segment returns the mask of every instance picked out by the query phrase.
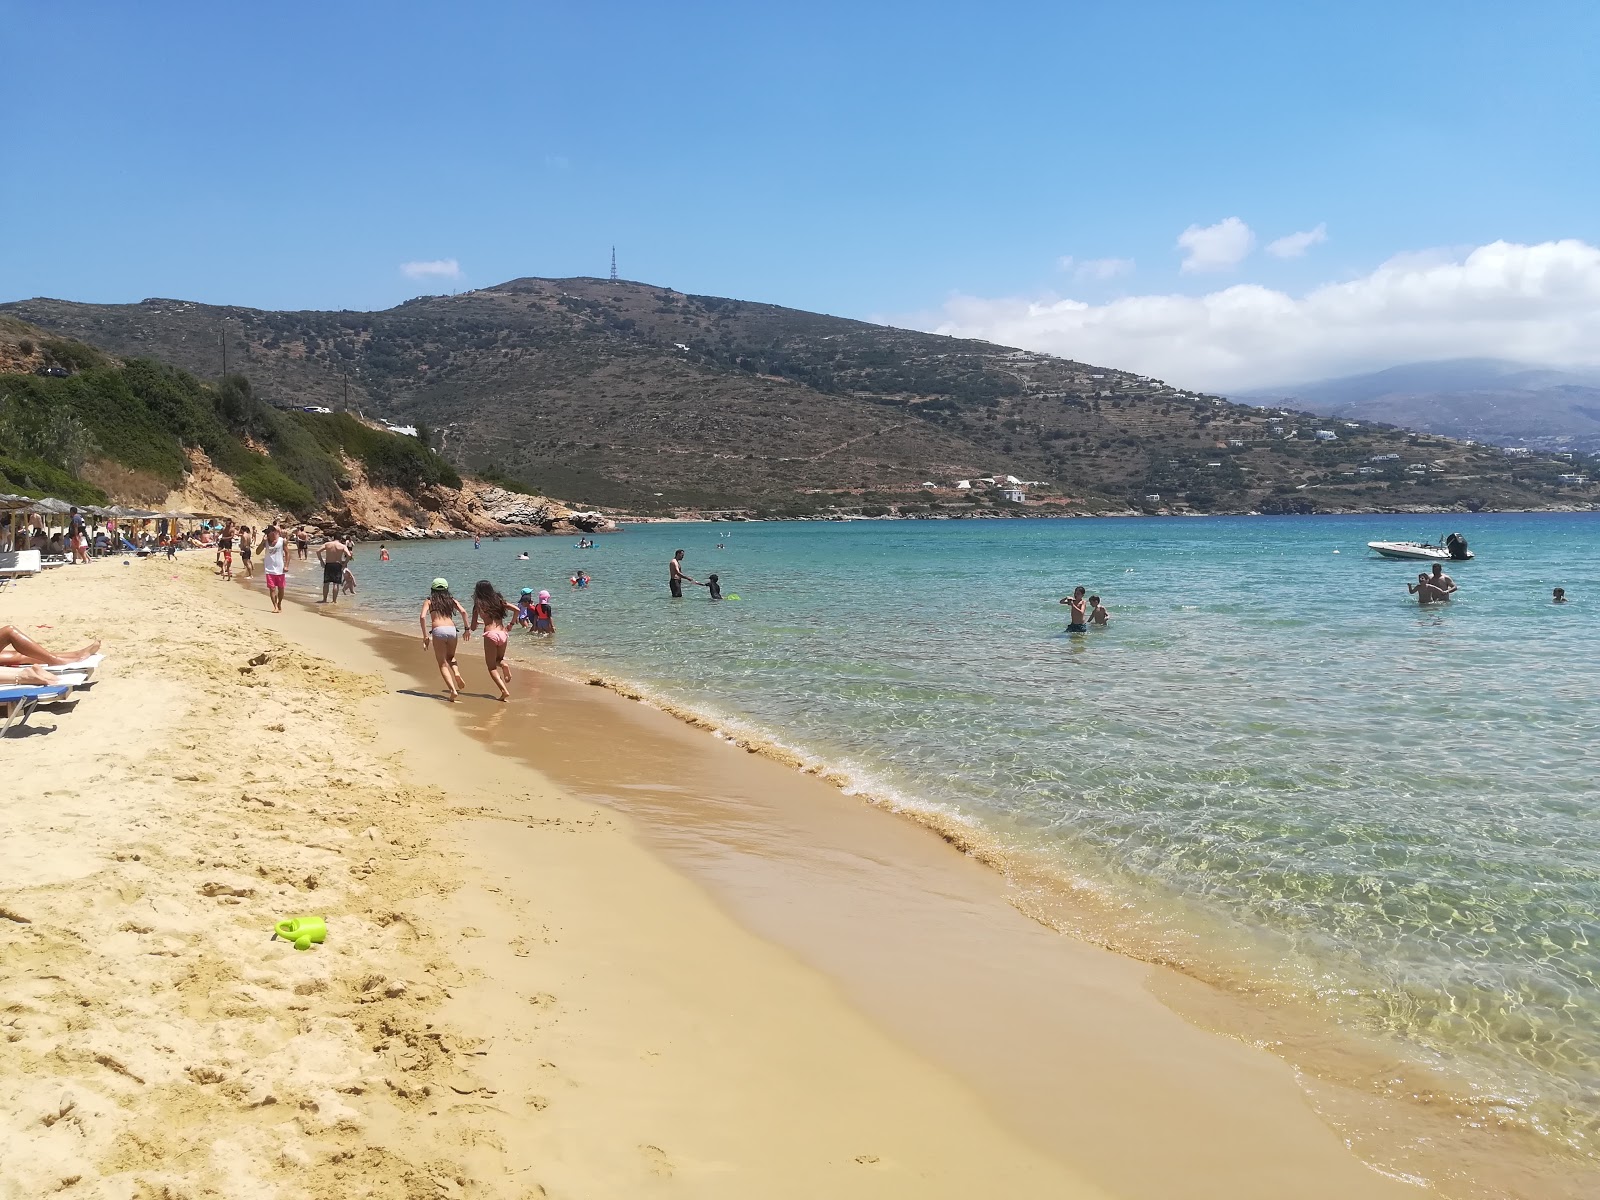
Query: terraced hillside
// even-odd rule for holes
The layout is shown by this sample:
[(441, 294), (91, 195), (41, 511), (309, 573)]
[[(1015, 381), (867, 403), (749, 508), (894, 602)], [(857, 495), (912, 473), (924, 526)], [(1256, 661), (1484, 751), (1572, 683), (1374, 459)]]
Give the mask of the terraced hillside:
[(955, 490), (957, 480), (999, 475), (1025, 479), (1031, 511), (1161, 509), (1296, 511), (1447, 505), (1514, 507), (1589, 503), (1588, 486), (1556, 482), (1573, 467), (1556, 459), (1510, 461), (1494, 450), (1363, 422), (1337, 422), (1334, 441), (1315, 440), (1328, 421), (1296, 413), (1282, 417), (1136, 375), (1029, 352), (764, 305), (591, 279), (523, 279), (457, 296), (420, 298), (382, 312), (272, 312), (159, 299), (115, 307), (33, 299), (0, 309), (123, 356), (148, 354), (214, 378), (227, 360), (268, 402), (343, 407), (426, 425), (455, 464), (576, 500), (648, 511), (729, 508), (801, 513), (829, 507), (1015, 511), (992, 489)]

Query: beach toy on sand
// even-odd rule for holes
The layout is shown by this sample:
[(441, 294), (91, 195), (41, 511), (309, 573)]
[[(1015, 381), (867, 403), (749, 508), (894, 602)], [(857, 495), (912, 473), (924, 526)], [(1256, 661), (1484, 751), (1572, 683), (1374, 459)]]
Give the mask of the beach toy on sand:
[(287, 918), (276, 923), (274, 930), (274, 938), (281, 938), (292, 943), (296, 950), (308, 950), (313, 943), (324, 943), (326, 936), (326, 927), (325, 918), (318, 916), (300, 916)]

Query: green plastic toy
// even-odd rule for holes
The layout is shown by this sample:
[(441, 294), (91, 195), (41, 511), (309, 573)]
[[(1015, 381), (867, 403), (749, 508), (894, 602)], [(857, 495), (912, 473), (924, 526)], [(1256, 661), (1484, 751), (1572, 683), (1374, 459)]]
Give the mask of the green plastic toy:
[(279, 921), (275, 926), (274, 938), (281, 938), (292, 943), (295, 949), (301, 951), (308, 950), (313, 943), (324, 943), (327, 933), (325, 919), (319, 916), (298, 916)]

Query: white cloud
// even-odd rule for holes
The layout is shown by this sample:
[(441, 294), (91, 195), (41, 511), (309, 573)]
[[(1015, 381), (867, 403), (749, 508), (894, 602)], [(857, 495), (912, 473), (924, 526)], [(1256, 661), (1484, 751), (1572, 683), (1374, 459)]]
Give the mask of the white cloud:
[(1279, 258), (1298, 258), (1303, 256), (1310, 247), (1326, 242), (1327, 238), (1326, 223), (1320, 223), (1312, 229), (1290, 234), (1270, 242), (1266, 247), (1267, 253)]
[(1148, 373), (1185, 386), (1226, 389), (1295, 382), (1415, 361), (1487, 356), (1558, 366), (1577, 366), (1600, 361), (1600, 248), (1572, 239), (1531, 245), (1497, 242), (1466, 251), (1434, 251), (1398, 256), (1359, 278), (1318, 286), (1300, 297), (1248, 283), (1203, 295), (1140, 295), (1098, 304), (1049, 296), (1037, 299), (953, 296), (940, 312), (902, 324), (1068, 356), (1084, 362)]
[(403, 262), (398, 269), (407, 277), (415, 280), (428, 279), (460, 279), (463, 274), (457, 260), (453, 258), (437, 260)]
[(1103, 281), (1131, 272), (1135, 267), (1134, 260), (1109, 257), (1097, 259), (1087, 260), (1078, 264), (1074, 273), (1076, 278)]
[(1059, 258), (1057, 265), (1061, 271), (1070, 273), (1076, 278), (1103, 281), (1131, 272), (1135, 266), (1134, 260), (1113, 257), (1085, 260), (1079, 260), (1070, 255)]
[(1229, 217), (1213, 225), (1205, 227), (1191, 225), (1177, 238), (1177, 247), (1186, 252), (1181, 268), (1185, 272), (1203, 272), (1229, 269), (1241, 262), (1253, 249), (1256, 237), (1247, 224), (1237, 217)]

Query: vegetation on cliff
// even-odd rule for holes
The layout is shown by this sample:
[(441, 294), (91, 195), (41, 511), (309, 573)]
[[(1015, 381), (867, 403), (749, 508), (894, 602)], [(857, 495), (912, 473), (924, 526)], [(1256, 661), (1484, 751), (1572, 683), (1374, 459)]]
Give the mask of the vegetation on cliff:
[[(460, 486), (456, 471), (417, 439), (369, 427), (350, 415), (282, 411), (263, 402), (243, 375), (229, 374), (213, 386), (177, 368), (144, 357), (117, 364), (83, 343), (32, 336), (15, 322), (1, 331), (10, 352), (0, 376), (0, 489), (96, 503), (107, 497), (92, 481), (98, 466), (109, 463), (169, 490), (180, 488), (189, 463), (187, 450), (202, 449), (213, 465), (235, 479), (242, 493), (264, 506), (303, 516), (335, 497), (346, 481), (345, 457), (361, 463), (369, 480), (409, 488), (438, 484)], [(31, 356), (41, 364), (25, 372)]]

